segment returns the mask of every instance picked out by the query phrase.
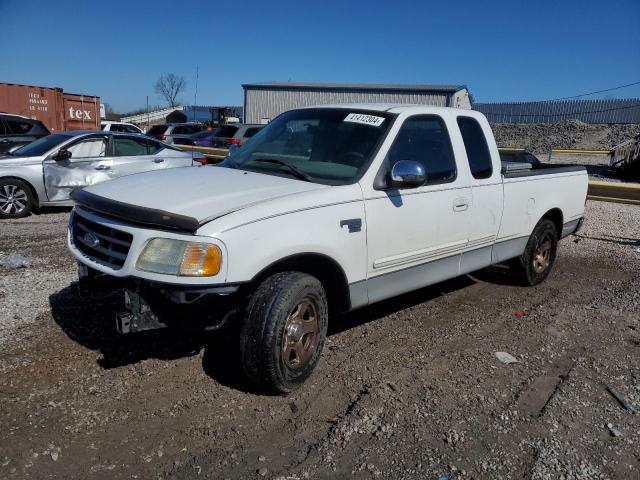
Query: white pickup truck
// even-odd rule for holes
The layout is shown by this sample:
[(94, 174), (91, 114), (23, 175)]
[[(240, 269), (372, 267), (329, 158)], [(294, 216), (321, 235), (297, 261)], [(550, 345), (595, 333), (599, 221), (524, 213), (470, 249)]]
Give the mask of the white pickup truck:
[(559, 239), (577, 231), (583, 221), (588, 181), (584, 168), (502, 163), (488, 121), (479, 112), (435, 107), (361, 104), (325, 106), (293, 110), (280, 115), (220, 165), (166, 170), (129, 176), (73, 191), (74, 207), (69, 226), (68, 247), (79, 263), (82, 286), (91, 286), (110, 279), (113, 288), (125, 288), (125, 310), (117, 317), (117, 327), (123, 333), (168, 326), (215, 329), (229, 322), (239, 327), (240, 357), (247, 376), (262, 389), (288, 393), (306, 379), (317, 364), (326, 335), (329, 317), (457, 276), (508, 260), (521, 282), (533, 286), (547, 278), (555, 259)]

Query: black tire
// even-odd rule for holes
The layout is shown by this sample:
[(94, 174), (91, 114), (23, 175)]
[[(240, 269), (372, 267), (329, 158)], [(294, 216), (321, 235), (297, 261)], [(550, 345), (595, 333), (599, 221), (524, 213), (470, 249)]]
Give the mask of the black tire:
[(534, 229), (527, 243), (524, 253), (511, 263), (516, 278), (522, 283), (526, 285), (533, 286), (539, 284), (547, 278), (551, 271), (556, 258), (558, 243), (558, 233), (554, 224), (549, 220), (545, 219), (541, 219)]
[(326, 336), (328, 321), (328, 308), (325, 290), (320, 282), (315, 277), (299, 272), (284, 272), (272, 275), (262, 282), (251, 297), (241, 325), (240, 340), (240, 352), (242, 367), (249, 380), (259, 389), (274, 393), (287, 393), (297, 388), (310, 376), (318, 362)]
[(10, 219), (27, 217), (30, 214), (33, 207), (33, 195), (30, 187), (20, 180), (8, 178), (10, 179), (0, 179), (0, 219)]

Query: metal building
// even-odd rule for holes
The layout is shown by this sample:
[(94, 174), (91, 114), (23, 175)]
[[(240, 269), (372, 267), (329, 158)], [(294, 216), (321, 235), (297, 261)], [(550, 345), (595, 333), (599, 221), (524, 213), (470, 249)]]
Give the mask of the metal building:
[(421, 85), (397, 84), (367, 84), (321, 83), (273, 82), (243, 84), (244, 94), (244, 123), (267, 123), (276, 116), (285, 111), (296, 108), (314, 105), (349, 103), (373, 103), (424, 104), (438, 106), (446, 106), (471, 109), (468, 88), (464, 85), (441, 85), (425, 84)]

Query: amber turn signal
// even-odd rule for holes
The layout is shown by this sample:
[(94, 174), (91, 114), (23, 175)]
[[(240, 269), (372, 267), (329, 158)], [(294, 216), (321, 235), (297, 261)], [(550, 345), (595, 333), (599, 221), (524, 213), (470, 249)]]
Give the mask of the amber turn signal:
[(222, 255), (219, 247), (215, 245), (199, 243), (194, 243), (188, 242), (183, 254), (179, 272), (180, 276), (211, 276), (216, 275), (220, 271), (222, 263)]

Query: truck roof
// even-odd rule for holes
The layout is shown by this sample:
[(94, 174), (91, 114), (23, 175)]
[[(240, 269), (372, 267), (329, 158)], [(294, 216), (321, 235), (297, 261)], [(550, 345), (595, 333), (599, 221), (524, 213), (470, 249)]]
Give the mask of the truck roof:
[(342, 104), (332, 104), (318, 105), (303, 107), (301, 108), (329, 108), (352, 109), (375, 111), (393, 113), (398, 114), (407, 111), (424, 111), (424, 113), (430, 113), (458, 111), (463, 111), (471, 116), (481, 116), (476, 111), (449, 107), (434, 106), (422, 104), (410, 104), (388, 103), (346, 103)]

